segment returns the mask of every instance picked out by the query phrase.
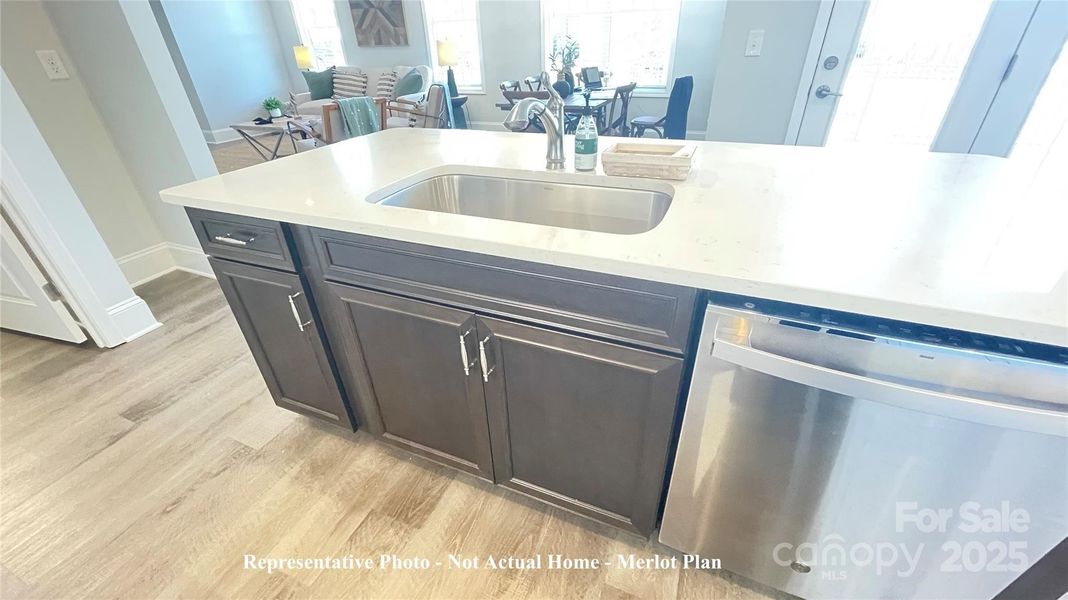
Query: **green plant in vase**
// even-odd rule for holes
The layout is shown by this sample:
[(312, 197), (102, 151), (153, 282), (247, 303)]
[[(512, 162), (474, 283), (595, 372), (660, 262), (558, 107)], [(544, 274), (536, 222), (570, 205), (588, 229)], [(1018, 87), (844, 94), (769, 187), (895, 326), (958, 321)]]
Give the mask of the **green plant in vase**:
[(580, 46), (579, 42), (568, 35), (564, 36), (556, 35), (553, 40), (552, 50), (549, 56), (551, 69), (557, 73), (558, 80), (566, 80), (573, 88), (575, 83), (573, 72), (578, 59), (580, 55)]
[(267, 98), (262, 102), (262, 106), (268, 113), (270, 117), (275, 118), (282, 116), (283, 103), (277, 98), (272, 96)]

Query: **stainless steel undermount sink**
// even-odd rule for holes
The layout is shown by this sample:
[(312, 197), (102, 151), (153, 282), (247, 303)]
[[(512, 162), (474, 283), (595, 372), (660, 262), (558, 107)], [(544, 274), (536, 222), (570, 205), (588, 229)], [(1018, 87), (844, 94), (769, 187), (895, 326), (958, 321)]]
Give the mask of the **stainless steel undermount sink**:
[(671, 204), (672, 196), (667, 191), (554, 182), (463, 174), (446, 174), (431, 177), (382, 198), (376, 202), (383, 205), (536, 224), (564, 228), (619, 234), (636, 234), (651, 230), (661, 222)]

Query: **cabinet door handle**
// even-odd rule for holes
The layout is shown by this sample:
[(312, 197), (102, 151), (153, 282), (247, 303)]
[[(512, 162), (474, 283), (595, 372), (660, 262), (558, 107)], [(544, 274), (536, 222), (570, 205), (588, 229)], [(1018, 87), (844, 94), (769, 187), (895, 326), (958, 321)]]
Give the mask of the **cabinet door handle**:
[(294, 299), (301, 295), (301, 291), (293, 294), (288, 295), (288, 299), (295, 322), (296, 321), (298, 328), (302, 332), (304, 332), (306, 326), (310, 325), (313, 321), (309, 320), (303, 323), (300, 316)]
[(489, 374), (494, 371), (495, 367), (489, 367), (486, 352), (486, 344), (491, 336), (487, 336), (479, 342), (479, 358), (484, 382), (488, 382)]
[(240, 239), (236, 237), (231, 233), (227, 233), (222, 235), (217, 235), (213, 237), (215, 241), (226, 244), (240, 246), (246, 246), (253, 242), (256, 238), (256, 234), (247, 234), (247, 239)]
[(460, 349), (462, 364), (465, 377), (469, 376), (470, 372), (470, 367), (474, 366), (475, 362), (470, 360), (468, 354), (467, 349), (466, 338), (473, 330), (469, 330), (459, 335)]

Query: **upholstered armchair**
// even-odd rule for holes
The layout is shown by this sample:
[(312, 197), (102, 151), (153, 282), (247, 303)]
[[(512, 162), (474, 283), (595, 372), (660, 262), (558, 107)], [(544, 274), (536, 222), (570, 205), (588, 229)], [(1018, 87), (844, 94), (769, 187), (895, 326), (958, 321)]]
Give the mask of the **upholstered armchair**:
[(450, 128), (452, 123), (451, 104), (446, 86), (436, 83), (431, 85), (423, 100), (419, 102), (399, 98), (386, 104), (387, 120), (387, 127), (394, 127), (399, 126), (402, 119), (407, 127), (430, 128)]

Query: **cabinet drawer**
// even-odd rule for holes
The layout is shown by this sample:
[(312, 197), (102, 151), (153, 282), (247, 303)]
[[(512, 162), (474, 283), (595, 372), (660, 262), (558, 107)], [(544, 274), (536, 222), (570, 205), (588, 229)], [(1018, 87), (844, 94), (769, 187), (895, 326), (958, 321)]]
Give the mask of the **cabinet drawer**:
[(187, 213), (203, 249), (208, 255), (248, 263), (292, 271), (296, 270), (280, 223), (268, 220), (191, 208), (187, 208)]
[(328, 230), (310, 228), (310, 238), (318, 266), (326, 279), (372, 287), (404, 295), (425, 298), (486, 313), (503, 315), (607, 338), (630, 342), (674, 353), (685, 353), (696, 296), (694, 289), (560, 267), (470, 253)]

